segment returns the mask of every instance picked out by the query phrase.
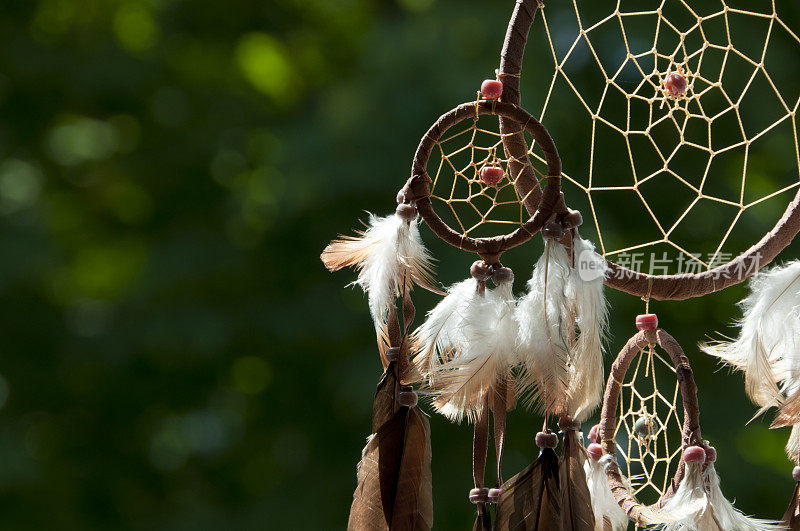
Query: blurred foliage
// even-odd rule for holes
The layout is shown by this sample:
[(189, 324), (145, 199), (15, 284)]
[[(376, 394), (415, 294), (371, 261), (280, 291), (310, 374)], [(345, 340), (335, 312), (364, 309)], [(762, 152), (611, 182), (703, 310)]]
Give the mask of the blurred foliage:
[[(512, 2), (405, 0), (234, 0), (222, 3), (193, 0), (5, 0), (0, 15), (0, 287), (4, 310), (0, 323), (0, 512), (3, 529), (343, 529), (355, 483), (355, 466), (370, 425), (371, 398), (380, 370), (362, 294), (341, 287), (353, 278), (348, 272), (330, 276), (317, 260), (320, 249), (338, 232), (346, 232), (365, 211), (390, 212), (420, 135), (439, 114), (474, 95), (479, 81), (493, 74)], [(698, 375), (704, 432), (718, 446), (725, 489), (745, 511), (776, 518), (790, 497), (790, 466), (781, 453), (786, 431), (769, 432), (764, 421), (743, 427), (753, 410), (742, 394), (741, 377), (729, 377), (693, 348), (693, 344), (732, 319), (742, 286), (698, 301), (655, 304), (662, 321), (687, 348)], [(470, 428), (434, 419), (433, 426), (436, 529), (465, 529), (471, 520)], [(540, 421), (522, 410), (511, 415), (506, 471), (518, 470), (535, 456), (532, 438)], [(613, 352), (627, 338), (642, 302), (613, 292)], [(440, 260), (440, 279), (445, 285), (462, 277), (472, 257), (430, 243)], [(508, 262), (524, 277), (538, 250), (535, 245), (509, 254)], [(530, 87), (545, 67), (530, 59), (526, 66)], [(434, 298), (420, 293), (418, 307), (428, 309)]]

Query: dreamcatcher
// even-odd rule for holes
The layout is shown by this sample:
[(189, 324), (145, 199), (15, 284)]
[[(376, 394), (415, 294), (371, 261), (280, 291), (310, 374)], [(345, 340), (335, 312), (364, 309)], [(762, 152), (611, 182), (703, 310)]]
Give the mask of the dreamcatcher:
[[(675, 529), (773, 529), (777, 524), (744, 516), (724, 498), (714, 465), (717, 451), (701, 437), (696, 385), (684, 351), (649, 312), (649, 301), (701, 296), (743, 281), (772, 260), (800, 230), (800, 195), (787, 199), (800, 182), (800, 158), (795, 121), (800, 92), (771, 68), (773, 50), (798, 52), (800, 40), (779, 16), (775, 5), (748, 11), (725, 1), (598, 2), (542, 7), (536, 0), (518, 0), (510, 21), (496, 78), (484, 81), (477, 98), (444, 114), (425, 132), (415, 154), (410, 177), (397, 195), (397, 212), (385, 218), (371, 216), (363, 233), (331, 242), (321, 257), (330, 270), (352, 265), (360, 272), (355, 283), (367, 293), (384, 371), (374, 401), (372, 431), (359, 462), (349, 529), (431, 529), (432, 521), (430, 423), (417, 404), (419, 391), (435, 411), (452, 421), (473, 423), (473, 486), (467, 498), (476, 508), (475, 529), (626, 529), (629, 524)], [(710, 345), (705, 349), (746, 373), (747, 392), (761, 408), (780, 407), (775, 425), (794, 427), (787, 451), (796, 461), (800, 452), (800, 361), (795, 362), (796, 319), (800, 301), (800, 264), (756, 275), (753, 294), (745, 302), (741, 337), (731, 344)], [(618, 354), (603, 392), (603, 342), (608, 324), (604, 285), (641, 297), (647, 310), (635, 320), (639, 331)], [(516, 404), (538, 411), (545, 420), (535, 439), (540, 454), (530, 465), (506, 481), (501, 473), (507, 414)], [(552, 59), (553, 71), (537, 119), (519, 106), (522, 57), (535, 16), (540, 10), (539, 57)], [(441, 290), (434, 281), (430, 256), (420, 238), (419, 218), (441, 240), (478, 256), (466, 279)], [(500, 262), (503, 253), (533, 239), (543, 243), (524, 294), (513, 294), (514, 273)], [(440, 294), (443, 298), (414, 328), (413, 284)], [(561, 127), (576, 155), (564, 172), (556, 145), (544, 123)], [(737, 230), (741, 239), (760, 226), (756, 244), (735, 256), (723, 248)], [(586, 126), (557, 119), (565, 105), (587, 110)], [(794, 530), (800, 528), (800, 485), (783, 522)], [(602, 403), (601, 419), (585, 448), (580, 429)], [(656, 267), (654, 255), (677, 252), (679, 271)], [(494, 485), (484, 483), (490, 438), (495, 447)], [(619, 230), (619, 218), (630, 221), (638, 207), (643, 218)], [(792, 156), (775, 155), (769, 146), (785, 144)], [(750, 95), (766, 90), (774, 109)], [(690, 252), (693, 245), (714, 243), (705, 253)], [(647, 265), (630, 257), (651, 250)]]

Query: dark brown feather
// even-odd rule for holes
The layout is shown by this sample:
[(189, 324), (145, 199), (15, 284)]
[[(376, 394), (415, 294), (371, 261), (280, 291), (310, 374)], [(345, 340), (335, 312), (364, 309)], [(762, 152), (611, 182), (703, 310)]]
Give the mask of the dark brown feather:
[(548, 531), (561, 529), (561, 496), (559, 487), (558, 458), (552, 449), (544, 448), (534, 463), (503, 484), (496, 508), (495, 531)]
[(800, 530), (800, 483), (795, 485), (795, 487), (792, 499), (786, 512), (782, 520), (781, 524), (791, 531), (796, 531)]
[(561, 513), (563, 530), (594, 531), (594, 518), (589, 491), (584, 470), (584, 463), (586, 458), (585, 451), (578, 439), (576, 430), (566, 430), (564, 438), (563, 450), (559, 468), (561, 495)]
[(427, 418), (416, 408), (401, 407), (368, 441), (358, 468), (358, 485), (355, 492), (348, 524), (348, 530), (377, 530), (420, 531), (431, 528), (432, 521), (432, 492), (430, 478), (430, 432)]
[(394, 416), (399, 407), (397, 400), (398, 383), (395, 375), (394, 366), (389, 366), (384, 372), (379, 382), (377, 387), (373, 405), (372, 432), (375, 433), (390, 419)]

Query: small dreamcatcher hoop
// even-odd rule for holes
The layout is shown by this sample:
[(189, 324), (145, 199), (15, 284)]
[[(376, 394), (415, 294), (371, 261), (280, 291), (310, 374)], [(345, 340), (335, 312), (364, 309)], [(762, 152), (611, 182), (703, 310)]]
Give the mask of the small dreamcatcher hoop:
[[(634, 360), (642, 351), (657, 345), (666, 353), (673, 364), (683, 406), (681, 449), (704, 444), (700, 431), (697, 389), (689, 362), (680, 346), (674, 338), (662, 329), (653, 329), (639, 332), (631, 338), (622, 349), (614, 362), (607, 383), (602, 408), (599, 432), (604, 455), (613, 457), (606, 468), (610, 488), (618, 503), (633, 521), (642, 524), (656, 524), (661, 522), (653, 520), (653, 515), (662, 508), (674, 493), (685, 473), (685, 462), (681, 460), (672, 478), (656, 503), (648, 507), (639, 502), (630, 490), (630, 479), (623, 476), (616, 459), (618, 449), (616, 440), (620, 426), (617, 416), (622, 388), (629, 368)], [(659, 419), (658, 424), (644, 414), (637, 423), (646, 427), (635, 426), (632, 433), (625, 433), (629, 437), (636, 437), (639, 431), (642, 438), (655, 438), (665, 436), (666, 427)], [(666, 449), (666, 458), (671, 459), (676, 454)], [(675, 397), (671, 397), (674, 406)]]
[[(487, 264), (497, 263), (502, 252), (527, 241), (538, 232), (554, 213), (563, 218), (568, 215), (560, 190), (561, 162), (556, 146), (546, 128), (522, 108), (515, 105), (494, 100), (484, 100), (463, 104), (442, 115), (429, 129), (423, 137), (417, 149), (412, 165), (412, 175), (398, 194), (398, 200), (402, 203), (414, 203), (421, 217), (440, 239), (460, 249), (479, 254)], [(542, 151), (547, 165), (547, 182), (537, 208), (528, 220), (523, 222), (513, 231), (508, 234), (490, 237), (476, 238), (469, 236), (465, 227), (461, 227), (461, 231), (452, 228), (435, 212), (431, 200), (434, 186), (447, 188), (450, 183), (439, 183), (430, 177), (428, 170), (429, 160), (435, 148), (439, 146), (443, 158), (448, 158), (441, 146), (442, 142), (463, 135), (463, 131), (449, 138), (444, 136), (450, 129), (462, 122), (473, 121), (472, 127), (466, 131), (471, 140), (467, 147), (474, 151), (475, 132), (489, 133), (477, 127), (477, 119), (484, 115), (495, 115), (502, 119), (511, 121), (520, 125), (520, 132), (495, 135), (500, 139), (493, 148), (477, 148), (492, 149), (490, 167), (502, 169), (502, 164), (507, 166), (504, 176), (510, 174), (510, 182), (515, 183), (514, 171), (520, 168), (531, 167), (527, 158), (530, 154), (528, 148), (521, 156), (496, 157), (497, 146), (522, 131), (529, 133)], [(474, 173), (472, 178), (465, 176), (463, 171), (452, 167), (454, 179), (465, 178), (474, 183), (480, 179), (478, 166), (473, 156), (469, 165)], [(481, 188), (494, 187), (498, 182), (488, 181), (484, 178)], [(527, 204), (528, 194), (518, 198), (520, 202)], [(455, 152), (465, 149), (459, 146)], [(469, 197), (461, 201), (471, 201)]]

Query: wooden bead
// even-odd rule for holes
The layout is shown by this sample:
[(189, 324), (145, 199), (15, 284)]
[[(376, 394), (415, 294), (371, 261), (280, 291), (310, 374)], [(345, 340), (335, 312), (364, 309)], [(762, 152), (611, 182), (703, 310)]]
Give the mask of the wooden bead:
[(496, 185), (501, 182), (505, 175), (503, 169), (499, 166), (484, 166), (480, 171), (480, 177), (483, 182), (488, 185), (492, 186)]
[(571, 210), (563, 217), (562, 224), (565, 229), (569, 229), (576, 228), (582, 225), (583, 222), (581, 213), (576, 210)]
[(386, 359), (390, 362), (397, 361), (400, 352), (400, 348), (398, 347), (391, 347), (386, 350), (385, 355)]
[(706, 453), (703, 447), (697, 446), (690, 446), (683, 450), (683, 460), (687, 463), (695, 464), (700, 463), (704, 463), (706, 458)]
[(513, 282), (514, 278), (513, 272), (510, 268), (504, 267), (500, 267), (493, 270), (492, 275), (492, 279), (495, 284), (499, 286), (500, 284)]
[(586, 449), (588, 456), (594, 461), (599, 461), (603, 454), (603, 450), (601, 445), (596, 443), (591, 443)]
[(487, 502), (488, 498), (488, 494), (490, 489), (486, 488), (475, 488), (470, 490), (469, 494), (469, 498), (470, 502), (474, 504), (483, 503)]
[(792, 476), (793, 478), (796, 482), (800, 482), (800, 466), (795, 466), (792, 472)]
[(406, 196), (403, 190), (401, 190), (397, 193), (396, 200), (398, 204), (407, 202), (406, 201)]
[(417, 215), (417, 210), (414, 205), (406, 204), (399, 204), (396, 209), (396, 214), (401, 218), (406, 221), (412, 221), (416, 219)]
[(558, 437), (555, 433), (550, 433), (538, 432), (535, 438), (536, 445), (540, 448), (555, 448), (558, 444)]
[(635, 321), (637, 329), (641, 331), (650, 331), (658, 329), (658, 319), (656, 314), (642, 314), (637, 316)]
[(498, 500), (501, 493), (501, 489), (497, 488), (490, 488), (487, 494), (487, 502), (490, 503), (496, 503)]
[(501, 97), (503, 92), (503, 86), (501, 81), (493, 79), (487, 79), (482, 82), (481, 87), (481, 94), (484, 98), (491, 99), (497, 99)]
[(558, 424), (560, 430), (565, 431), (578, 431), (580, 428), (580, 423), (577, 421), (568, 417), (559, 417)]
[(717, 459), (717, 453), (716, 449), (712, 446), (708, 446), (705, 450), (705, 463), (710, 464), (710, 463), (714, 463)]
[(588, 436), (590, 443), (600, 443), (600, 428), (599, 424), (592, 426), (589, 432)]
[(482, 260), (479, 260), (474, 262), (470, 268), (470, 273), (472, 277), (479, 281), (484, 282), (490, 278), (492, 274), (492, 268)]
[(542, 236), (546, 239), (556, 240), (557, 241), (562, 239), (564, 234), (563, 227), (559, 223), (553, 222), (548, 222), (542, 229)]
[(398, 401), (402, 407), (403, 406), (411, 408), (416, 406), (418, 402), (418, 396), (416, 392), (412, 391), (402, 391), (398, 393)]

